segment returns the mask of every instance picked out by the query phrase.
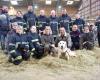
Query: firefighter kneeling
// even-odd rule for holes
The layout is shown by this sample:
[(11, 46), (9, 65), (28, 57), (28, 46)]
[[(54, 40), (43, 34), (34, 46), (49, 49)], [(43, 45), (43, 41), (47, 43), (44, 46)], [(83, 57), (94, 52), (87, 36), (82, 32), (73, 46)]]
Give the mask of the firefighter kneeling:
[(30, 32), (28, 34), (28, 38), (31, 54), (32, 52), (32, 56), (38, 59), (42, 58), (44, 52), (43, 48), (44, 49), (42, 44), (41, 43), (39, 33), (38, 35), (37, 30), (35, 26), (33, 26), (30, 28)]
[(18, 26), (16, 29), (16, 34), (15, 32), (14, 36), (12, 36), (9, 42), (9, 61), (15, 64), (16, 65), (20, 64), (22, 61), (23, 60), (28, 60), (30, 58), (29, 49), (29, 44), (27, 39), (27, 35), (25, 34), (23, 34), (23, 27), (22, 26)]

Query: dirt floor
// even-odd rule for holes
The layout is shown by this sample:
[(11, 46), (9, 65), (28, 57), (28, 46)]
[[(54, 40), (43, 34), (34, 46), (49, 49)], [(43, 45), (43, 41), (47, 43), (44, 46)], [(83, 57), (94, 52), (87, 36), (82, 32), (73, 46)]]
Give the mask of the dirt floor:
[(49, 56), (45, 57), (44, 58), (40, 60), (36, 60), (31, 58), (31, 60), (27, 62), (21, 62), (23, 63), (17, 66), (14, 65), (8, 62), (7, 61), (7, 56), (4, 55), (2, 51), (1, 50), (0, 57), (0, 80), (100, 80), (100, 49), (98, 48), (96, 48), (92, 51), (82, 50), (76, 51), (77, 55), (77, 57), (70, 58), (70, 59), (71, 60), (67, 61), (63, 59), (59, 59), (54, 57)]

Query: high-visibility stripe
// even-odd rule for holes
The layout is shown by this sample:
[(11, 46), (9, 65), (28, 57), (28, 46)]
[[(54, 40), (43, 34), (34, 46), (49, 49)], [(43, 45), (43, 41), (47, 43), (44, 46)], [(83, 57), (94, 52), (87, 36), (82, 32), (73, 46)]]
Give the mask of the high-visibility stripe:
[(33, 42), (40, 41), (37, 39), (33, 39), (35, 40), (30, 40)]
[(8, 53), (15, 53), (17, 51), (14, 50), (12, 50)]
[(36, 49), (34, 48), (31, 50), (34, 51)]
[(15, 44), (11, 43), (9, 43), (9, 46), (15, 46)]
[(16, 44), (16, 48), (17, 48), (19, 44), (23, 44), (27, 45), (29, 43), (27, 42), (17, 42)]
[(24, 45), (28, 47), (30, 46), (28, 45)]
[(28, 42), (22, 42), (22, 44), (28, 44)]
[(22, 56), (19, 56), (14, 59), (16, 61), (17, 60), (21, 60), (22, 58)]

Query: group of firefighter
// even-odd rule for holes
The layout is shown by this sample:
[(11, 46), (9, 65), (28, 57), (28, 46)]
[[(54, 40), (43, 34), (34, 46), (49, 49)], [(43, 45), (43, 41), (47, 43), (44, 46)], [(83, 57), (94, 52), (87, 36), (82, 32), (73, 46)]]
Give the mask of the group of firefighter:
[(66, 9), (62, 9), (62, 13), (61, 16), (58, 17), (55, 10), (52, 10), (49, 17), (46, 16), (45, 11), (44, 9), (40, 10), (40, 15), (38, 16), (36, 16), (35, 12), (34, 14), (33, 7), (30, 5), (29, 4), (27, 13), (23, 14), (21, 11), (17, 11), (16, 15), (13, 19), (8, 13), (8, 7), (4, 5), (0, 11), (0, 35), (1, 49), (7, 54), (9, 58), (8, 60), (13, 63), (17, 65), (21, 63), (24, 60), (29, 60), (30, 56), (32, 56), (35, 58), (39, 59), (44, 56), (45, 50), (43, 49), (47, 49), (50, 52), (55, 52), (54, 47), (57, 47), (59, 42), (60, 41), (62, 40), (67, 42), (67, 47), (71, 49), (72, 50), (84, 49), (92, 50), (94, 47), (97, 40), (100, 48), (100, 14), (99, 16), (94, 23), (96, 24), (86, 25), (86, 24), (85, 20), (81, 18), (79, 14), (76, 14), (75, 17), (76, 17), (74, 21), (71, 18), (67, 13), (67, 11)]

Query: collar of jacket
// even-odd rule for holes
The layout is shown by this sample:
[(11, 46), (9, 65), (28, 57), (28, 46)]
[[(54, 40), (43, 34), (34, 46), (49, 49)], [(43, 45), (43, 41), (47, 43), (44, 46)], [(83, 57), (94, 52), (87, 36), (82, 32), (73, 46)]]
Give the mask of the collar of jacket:
[[(69, 34), (65, 32), (64, 36), (67, 36)], [(58, 35), (61, 36), (61, 34)]]
[(56, 15), (54, 16), (51, 15), (50, 18), (55, 19), (56, 17)]
[(67, 17), (69, 15), (65, 14), (62, 14), (62, 17)]

